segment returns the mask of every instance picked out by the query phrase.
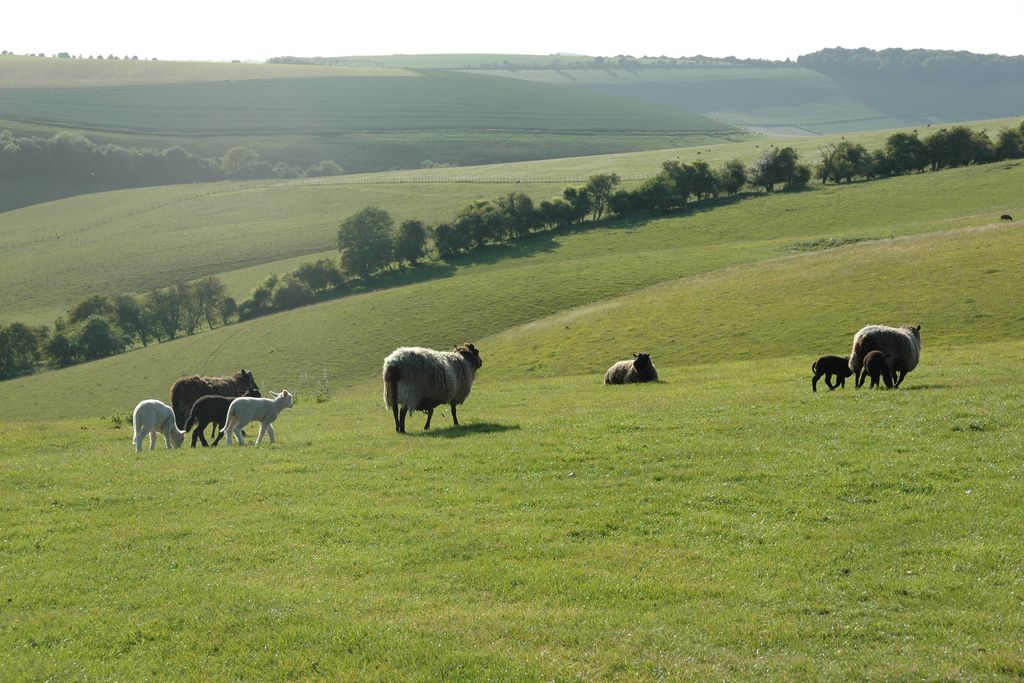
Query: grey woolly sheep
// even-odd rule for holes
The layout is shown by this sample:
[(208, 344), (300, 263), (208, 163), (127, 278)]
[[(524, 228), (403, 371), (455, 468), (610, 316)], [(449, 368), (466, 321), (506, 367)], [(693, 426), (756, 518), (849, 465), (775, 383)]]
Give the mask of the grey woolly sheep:
[(893, 388), (894, 383), (893, 376), (888, 359), (881, 351), (876, 350), (868, 353), (864, 358), (862, 372), (856, 380), (856, 387), (859, 388), (863, 385), (866, 377), (870, 376), (871, 380), (870, 388), (874, 388), (879, 387), (879, 382), (880, 378), (883, 380), (887, 389)]
[(651, 361), (649, 353), (634, 353), (634, 359), (620, 361), (612, 365), (606, 372), (604, 378), (604, 384), (620, 384), (659, 381), (657, 370)]
[[(840, 386), (845, 387), (845, 379), (853, 374), (848, 365), (849, 358), (832, 355), (827, 355), (818, 358), (812, 365), (812, 371), (814, 374), (812, 378), (812, 391), (816, 392), (816, 383), (824, 374), (825, 378), (825, 383), (830, 391)], [(832, 381), (834, 375), (836, 379), (834, 385)]]
[(856, 332), (850, 357), (849, 366), (856, 376), (860, 377), (864, 358), (870, 352), (876, 350), (881, 351), (889, 362), (893, 377), (893, 387), (899, 387), (907, 373), (913, 370), (919, 362), (921, 349), (920, 326), (911, 326), (907, 325), (897, 328), (879, 325), (869, 325)]
[(407, 413), (419, 410), (426, 412), (427, 418), (424, 430), (429, 429), (434, 408), (447, 403), (451, 408), (454, 425), (458, 427), (457, 406), (465, 401), (469, 394), (477, 371), (482, 365), (480, 354), (473, 344), (468, 343), (457, 347), (451, 352), (444, 352), (418, 347), (400, 347), (385, 358), (383, 368), (384, 396), (385, 405), (393, 412), (396, 432), (404, 433)]

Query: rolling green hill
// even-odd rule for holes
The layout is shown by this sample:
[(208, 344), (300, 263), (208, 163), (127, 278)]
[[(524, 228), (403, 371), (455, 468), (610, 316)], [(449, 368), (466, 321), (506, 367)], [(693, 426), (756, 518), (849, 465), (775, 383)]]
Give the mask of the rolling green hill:
[[(63, 415), (81, 415), (80, 410), (116, 410), (120, 376), (147, 377), (144, 393), (163, 396), (171, 378), (194, 372), (224, 372), (226, 368), (268, 365), (262, 375), (276, 385), (285, 381), (306, 392), (320, 381), (333, 386), (358, 382), (376, 376), (376, 361), (368, 367), (364, 358), (380, 358), (397, 345), (414, 343), (445, 347), (466, 340), (479, 340), (540, 319), (601, 302), (657, 284), (778, 258), (801, 262), (786, 255), (824, 238), (863, 240), (926, 234), (989, 225), (1017, 198), (1024, 164), (996, 164), (796, 194), (761, 197), (654, 221), (615, 223), (588, 231), (539, 234), (522, 243), (485, 252), (437, 272), (441, 278), (339, 300), (228, 327), (102, 361), (0, 384), (0, 409), (13, 416), (34, 415), (43, 401)], [(863, 318), (858, 309), (863, 284), (856, 286), (843, 306), (845, 325), (821, 328), (805, 304), (791, 311), (792, 327), (832, 329), (831, 336), (811, 336), (801, 349), (810, 354), (848, 336)], [(752, 318), (741, 334), (751, 345), (735, 347), (741, 357), (786, 355), (786, 349), (763, 345)], [(945, 260), (958, 265), (960, 278), (973, 277), (989, 250), (972, 246), (959, 259)], [(87, 405), (77, 404), (72, 391), (53, 405), (54, 386), (77, 386), (90, 385), (96, 399)], [(635, 349), (653, 336), (639, 330), (631, 341), (608, 330), (597, 332), (601, 339)], [(1001, 340), (1019, 333), (1013, 322), (1007, 321), (991, 330), (979, 325), (980, 340)], [(994, 259), (1016, 259), (1015, 230), (1005, 227), (996, 253)], [(941, 328), (948, 336), (960, 321), (944, 298), (933, 300), (947, 318)], [(1004, 263), (990, 279), (1004, 292), (1012, 287), (1013, 267)], [(559, 352), (552, 350), (519, 367), (545, 371)], [(685, 361), (714, 358), (734, 348), (721, 342)], [(660, 340), (674, 339), (687, 354), (702, 346), (685, 341), (693, 336), (676, 331)], [(887, 290), (877, 300), (905, 303), (913, 299)], [(143, 370), (148, 364), (167, 369), (165, 377)], [(710, 319), (708, 325), (727, 334), (722, 320)], [(914, 309), (889, 313), (916, 319)], [(578, 353), (599, 345), (590, 339)], [(930, 279), (916, 285), (936, 290)]]
[[(118, 62), (112, 67), (102, 62), (71, 60), (37, 60), (51, 64), (28, 63), (23, 77), (17, 73), (0, 88), (0, 126), (21, 135), (47, 136), (61, 130), (85, 134), (95, 142), (161, 149), (177, 145), (198, 156), (219, 157), (232, 146), (249, 145), (272, 163), (283, 162), (304, 167), (323, 159), (333, 160), (350, 172), (420, 167), (423, 162), (462, 165), (662, 148), (744, 137), (735, 127), (670, 107), (605, 94), (541, 84), (441, 71), (417, 72), (398, 69), (362, 69), (289, 65), (192, 65), (185, 63)], [(0, 74), (13, 67), (0, 60)], [(119, 83), (122, 68), (127, 84)]]
[[(138, 189), (77, 197), (0, 214), (0, 247), (5, 255), (5, 267), (0, 273), (0, 314), (5, 320), (47, 324), (87, 295), (143, 291), (209, 275), (221, 275), (231, 284), (233, 297), (242, 298), (271, 272), (281, 273), (293, 267), (296, 258), (333, 253), (338, 223), (368, 204), (384, 207), (398, 220), (417, 217), (431, 223), (449, 219), (460, 209), (476, 199), (491, 199), (512, 190), (523, 191), (540, 201), (559, 194), (564, 186), (584, 183), (588, 175), (614, 170), (627, 178), (653, 175), (665, 159), (704, 160), (716, 165), (736, 157), (750, 163), (761, 153), (764, 140), (705, 147), (467, 168), (449, 168), (327, 180), (254, 183), (222, 183)], [(1014, 212), (1020, 201), (1009, 194), (1017, 172), (1001, 173), (1002, 165), (993, 165), (975, 174), (942, 173), (927, 176), (934, 190), (923, 203), (903, 197), (903, 179), (862, 185), (851, 192), (865, 192), (901, 216), (912, 216), (967, 207), (976, 214)], [(802, 159), (814, 163), (820, 146), (833, 138), (792, 140)], [(822, 226), (839, 212), (830, 212), (826, 219), (793, 211), (811, 234), (831, 234)], [(872, 149), (883, 146), (887, 132), (845, 136)], [(743, 203), (735, 216), (759, 215), (758, 204)], [(976, 126), (990, 128), (1018, 124), (1019, 120), (979, 122)], [(118, 269), (108, 268), (112, 253), (118, 260)], [(51, 277), (57, 267), (68, 277)]]
[[(693, 214), (546, 236), (460, 266), (448, 278), (309, 307), (58, 372), (0, 384), (0, 467), (6, 619), (0, 621), (0, 666), (13, 680), (45, 678), (70, 669), (89, 677), (194, 676), (217, 680), (324, 677), (350, 680), (499, 679), (638, 680), (1003, 677), (1024, 671), (1017, 638), (1024, 623), (1014, 599), (1024, 583), (1013, 557), (1021, 533), (1019, 381), (1024, 323), (1016, 304), (1024, 247), (1018, 226), (995, 222), (991, 205), (1015, 198), (1023, 166), (994, 165), (743, 202)], [(224, 372), (251, 366), (264, 389), (297, 389), (300, 401), (278, 418), (276, 445), (135, 453), (120, 418), (140, 397), (164, 397), (171, 379), (188, 371)], [(455, 429), (442, 410), (431, 431), (395, 436), (376, 378), (383, 354), (399, 343), (447, 344), (476, 340), (485, 361)], [(898, 391), (809, 392), (810, 363), (819, 353), (846, 353), (852, 332), (864, 322), (922, 323), (923, 361)], [(655, 385), (602, 387), (603, 368), (641, 346), (653, 353), (663, 380)], [(948, 203), (933, 182), (946, 175), (962, 190)], [(826, 238), (874, 240), (815, 251)]]

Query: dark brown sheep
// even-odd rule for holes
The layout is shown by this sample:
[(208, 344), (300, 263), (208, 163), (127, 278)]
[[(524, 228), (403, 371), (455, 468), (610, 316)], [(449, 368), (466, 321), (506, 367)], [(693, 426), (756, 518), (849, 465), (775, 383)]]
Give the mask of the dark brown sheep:
[(864, 358), (862, 371), (856, 381), (856, 387), (860, 388), (863, 384), (866, 377), (870, 376), (871, 380), (870, 388), (874, 388), (879, 387), (879, 378), (883, 380), (887, 389), (893, 388), (894, 384), (894, 379), (890, 361), (881, 351), (875, 350), (866, 354)]
[(1002, 214), (1000, 218), (1001, 221), (1013, 221), (1013, 217), (1009, 214)]
[[(845, 387), (845, 379), (854, 374), (848, 364), (849, 358), (832, 355), (825, 355), (816, 360), (812, 365), (812, 391), (816, 392), (816, 383), (823, 375), (828, 389), (832, 390), (840, 386)], [(836, 378), (833, 385), (832, 377)]]
[(171, 388), (171, 405), (173, 409), (178, 427), (183, 428), (193, 405), (200, 397), (208, 395), (216, 395), (238, 397), (251, 390), (260, 391), (254, 379), (252, 373), (242, 370), (229, 377), (203, 377), (195, 375), (181, 378), (174, 383)]

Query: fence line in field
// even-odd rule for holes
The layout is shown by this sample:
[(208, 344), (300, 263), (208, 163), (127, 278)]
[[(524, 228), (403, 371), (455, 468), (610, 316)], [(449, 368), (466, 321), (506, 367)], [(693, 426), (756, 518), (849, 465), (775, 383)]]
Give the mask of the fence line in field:
[[(257, 189), (279, 187), (393, 184), (564, 184), (568, 183), (585, 184), (590, 181), (590, 176), (566, 177), (483, 176), (379, 176), (357, 177), (336, 176), (324, 178), (281, 180), (253, 181), (233, 184), (231, 190)], [(653, 177), (649, 174), (638, 174), (634, 175), (620, 175), (620, 181), (641, 181)]]

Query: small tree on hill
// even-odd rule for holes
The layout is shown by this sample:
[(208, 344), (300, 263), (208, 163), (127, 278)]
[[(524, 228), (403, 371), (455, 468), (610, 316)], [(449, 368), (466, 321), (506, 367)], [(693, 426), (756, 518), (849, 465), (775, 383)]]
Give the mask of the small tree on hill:
[(400, 262), (407, 262), (414, 267), (424, 255), (426, 247), (427, 229), (424, 223), (419, 220), (407, 220), (399, 225), (395, 240), (395, 257)]
[(341, 252), (341, 265), (346, 272), (365, 278), (373, 272), (390, 264), (394, 260), (393, 220), (388, 212), (376, 207), (367, 207), (346, 219), (340, 226), (338, 232), (338, 247)]

